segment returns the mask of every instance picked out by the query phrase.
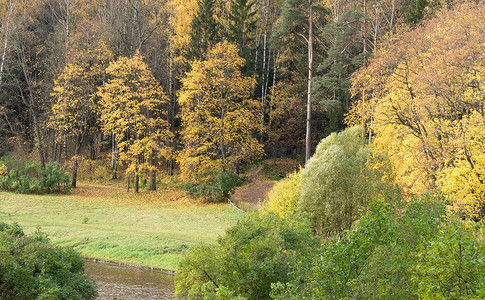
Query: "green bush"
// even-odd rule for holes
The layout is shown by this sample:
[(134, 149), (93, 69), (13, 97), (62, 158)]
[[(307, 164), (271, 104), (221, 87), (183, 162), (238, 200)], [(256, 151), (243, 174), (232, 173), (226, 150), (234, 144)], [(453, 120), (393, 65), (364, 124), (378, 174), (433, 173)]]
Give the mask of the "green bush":
[(441, 198), (428, 196), (406, 202), (402, 200), (398, 192), (383, 200), (371, 201), (369, 209), (350, 231), (344, 232), (343, 237), (335, 238), (323, 245), (316, 255), (304, 258), (292, 267), (290, 283), (273, 284), (273, 298), (282, 300), (297, 299), (482, 299), (485, 294), (485, 244), (482, 224), (461, 221), (455, 216), (447, 214), (444, 202)]
[(97, 293), (95, 285), (83, 272), (84, 262), (74, 250), (54, 246), (50, 244), (46, 236), (38, 231), (31, 237), (25, 235), (22, 230), (17, 224), (9, 225), (0, 222), (0, 299), (95, 299)]
[(41, 169), (41, 189), (48, 193), (58, 192), (62, 192), (66, 193), (70, 191), (71, 185), (70, 184), (69, 175), (62, 170), (57, 162), (54, 161), (46, 165), (46, 167)]
[(236, 187), (242, 184), (242, 180), (233, 172), (220, 172), (215, 178), (213, 184), (186, 184), (185, 187), (186, 192), (192, 196), (198, 198), (203, 198), (211, 202), (220, 202), (228, 200), (234, 192)]
[(261, 215), (257, 213), (245, 214), (235, 226), (228, 229), (225, 235), (219, 239), (216, 245), (212, 247), (201, 245), (193, 248), (180, 264), (175, 280), (175, 296), (187, 299), (268, 299), (272, 282), (288, 282), (288, 272), (294, 258), (300, 256), (316, 247), (317, 241), (313, 238), (309, 222), (291, 223), (272, 213)]
[(301, 174), (301, 193), (298, 205), (302, 210), (310, 214), (315, 231), (322, 237), (326, 237), (339, 234), (346, 229), (350, 229), (353, 223), (359, 219), (361, 212), (366, 210), (370, 200), (375, 199), (388, 187), (383, 179), (384, 175), (381, 167), (376, 167), (371, 164), (375, 159), (367, 146), (361, 143), (362, 128), (358, 127), (353, 127), (338, 133), (334, 133), (321, 141), (317, 147), (315, 153), (307, 163)]
[(4, 157), (0, 163), (0, 188), (4, 190), (17, 192), (26, 194), (33, 193), (65, 193), (69, 191), (71, 187), (70, 185), (69, 176), (62, 170), (57, 162), (52, 162), (48, 164), (43, 168), (40, 164), (30, 161), (25, 162), (21, 160), (17, 160), (9, 157)]

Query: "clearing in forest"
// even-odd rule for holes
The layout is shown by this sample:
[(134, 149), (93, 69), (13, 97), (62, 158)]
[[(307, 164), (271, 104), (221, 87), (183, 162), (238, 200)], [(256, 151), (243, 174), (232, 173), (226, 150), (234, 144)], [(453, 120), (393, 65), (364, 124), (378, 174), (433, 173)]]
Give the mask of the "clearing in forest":
[(198, 244), (210, 244), (215, 242), (218, 236), (223, 234), (226, 228), (236, 223), (239, 214), (231, 209), (227, 204), (208, 204), (185, 197), (184, 191), (170, 189), (153, 192), (143, 191), (139, 194), (128, 193), (120, 188), (81, 183), (67, 195), (28, 195), (0, 192), (0, 222), (17, 222), (29, 233), (39, 228), (49, 236), (53, 243), (63, 246), (71, 246), (85, 257), (170, 270), (176, 270), (178, 263), (185, 255), (188, 249)]

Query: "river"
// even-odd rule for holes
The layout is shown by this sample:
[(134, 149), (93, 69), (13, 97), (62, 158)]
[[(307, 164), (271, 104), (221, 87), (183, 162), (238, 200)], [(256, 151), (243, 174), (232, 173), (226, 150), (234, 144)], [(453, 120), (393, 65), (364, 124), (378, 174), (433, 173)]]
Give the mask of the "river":
[(102, 300), (129, 300), (134, 299), (138, 300), (169, 299), (175, 299), (173, 295), (174, 287), (174, 276), (158, 272), (148, 270), (95, 262), (85, 261), (85, 271), (97, 284), (99, 296), (97, 299)]

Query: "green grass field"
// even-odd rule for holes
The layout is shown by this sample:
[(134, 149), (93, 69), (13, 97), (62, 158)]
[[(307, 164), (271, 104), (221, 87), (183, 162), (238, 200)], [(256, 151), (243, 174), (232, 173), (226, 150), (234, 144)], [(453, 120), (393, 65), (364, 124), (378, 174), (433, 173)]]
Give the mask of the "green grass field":
[(63, 246), (70, 246), (77, 250), (83, 257), (133, 264), (170, 270), (176, 270), (178, 264), (189, 248), (199, 243), (210, 244), (215, 242), (218, 236), (222, 235), (226, 228), (236, 223), (239, 214), (229, 208), (228, 204), (206, 204), (187, 199), (182, 191), (170, 190), (151, 192), (144, 191), (137, 195), (127, 192), (123, 189), (94, 185), (82, 184), (68, 195), (25, 195), (0, 192), (0, 222), (18, 222), (28, 234), (38, 228), (49, 236), (53, 243)]

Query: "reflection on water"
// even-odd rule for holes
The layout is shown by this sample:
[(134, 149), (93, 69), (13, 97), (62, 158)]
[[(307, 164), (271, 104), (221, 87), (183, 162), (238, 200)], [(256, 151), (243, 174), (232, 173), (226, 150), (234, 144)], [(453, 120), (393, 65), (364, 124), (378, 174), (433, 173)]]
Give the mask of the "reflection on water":
[(133, 268), (89, 261), (85, 261), (85, 271), (97, 284), (99, 296), (98, 299), (102, 300), (106, 299), (113, 300), (125, 300), (138, 299), (142, 300), (147, 299), (176, 299), (173, 297), (174, 285), (174, 277), (170, 275), (152, 271)]

